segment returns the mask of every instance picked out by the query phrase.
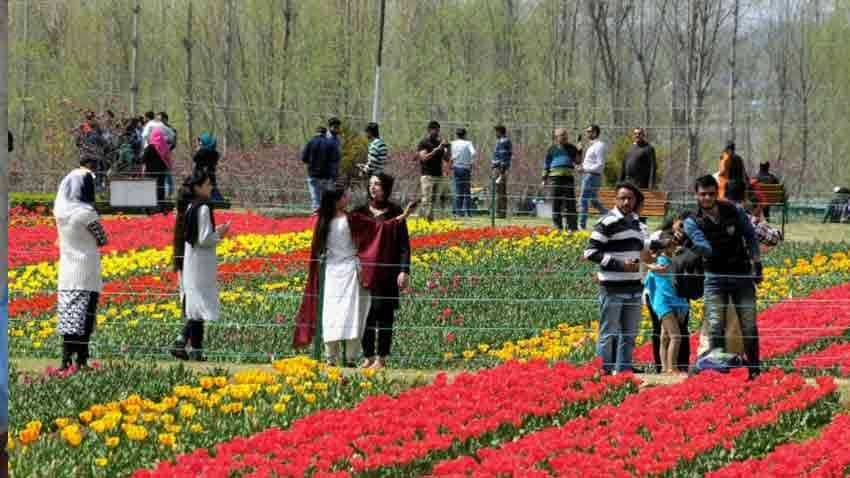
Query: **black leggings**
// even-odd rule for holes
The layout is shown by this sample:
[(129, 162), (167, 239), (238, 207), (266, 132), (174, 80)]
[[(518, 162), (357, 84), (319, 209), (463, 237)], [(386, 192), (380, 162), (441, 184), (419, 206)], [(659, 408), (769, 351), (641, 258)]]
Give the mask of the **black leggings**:
[(89, 292), (89, 299), (87, 307), (83, 334), (67, 334), (63, 335), (63, 356), (62, 363), (63, 367), (69, 365), (74, 354), (76, 354), (77, 366), (79, 367), (86, 366), (89, 355), (89, 342), (95, 326), (96, 320), (96, 313), (99, 297), (99, 293), (95, 292)]
[(368, 358), (376, 356), (376, 339), (377, 341), (377, 355), (381, 357), (387, 357), (390, 353), (392, 341), (394, 317), (395, 312), (394, 307), (394, 301), (373, 298), (370, 307), (367, 319), (365, 332), (362, 341), (364, 356)]

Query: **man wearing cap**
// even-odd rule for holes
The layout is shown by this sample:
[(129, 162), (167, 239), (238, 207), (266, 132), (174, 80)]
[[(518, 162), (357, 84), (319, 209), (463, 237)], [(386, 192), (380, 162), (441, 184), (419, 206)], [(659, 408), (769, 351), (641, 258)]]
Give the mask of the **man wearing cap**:
[(454, 177), (455, 194), (453, 212), (455, 216), (471, 216), (471, 168), (477, 152), (472, 142), (466, 139), (468, 131), (464, 128), (458, 128), (456, 131), (456, 138), (450, 145), (453, 179)]
[(442, 196), (448, 187), (443, 176), (443, 162), (450, 162), (449, 149), (449, 143), (440, 138), (440, 124), (436, 121), (431, 121), (428, 125), (426, 135), (417, 147), (417, 158), (421, 167), (421, 175), (420, 179), (422, 208), (420, 214), (430, 221), (434, 220), (434, 203), (436, 199)]
[[(641, 297), (643, 289), (640, 262), (651, 262), (648, 249), (651, 244), (646, 226), (640, 222), (636, 213), (644, 198), (637, 186), (629, 182), (622, 182), (617, 185), (615, 206), (595, 224), (584, 254), (584, 259), (600, 264), (597, 276), (600, 286), (599, 299), (601, 312), (597, 345), (597, 354), (602, 360), (605, 374), (632, 371), (632, 353), (641, 317)], [(652, 266), (652, 270), (662, 271), (666, 269)]]

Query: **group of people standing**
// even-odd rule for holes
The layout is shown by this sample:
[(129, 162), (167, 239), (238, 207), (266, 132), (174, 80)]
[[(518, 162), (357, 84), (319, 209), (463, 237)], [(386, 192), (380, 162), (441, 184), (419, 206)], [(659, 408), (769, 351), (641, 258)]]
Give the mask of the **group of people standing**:
[[(473, 212), (471, 187), (473, 165), (479, 154), (474, 145), (467, 137), (467, 128), (456, 128), (454, 140), (450, 141), (440, 136), (441, 126), (436, 120), (427, 124), (425, 137), (418, 143), (414, 159), (420, 164), (420, 196), (422, 203), (419, 215), (433, 221), (438, 209), (446, 209), (446, 204), (452, 195), (449, 179), (453, 179), (454, 194), (452, 209), (455, 217), (470, 217)], [(341, 122), (337, 117), (328, 119), (328, 127), (320, 126), (301, 152), (301, 160), (307, 167), (307, 183), (314, 214), (318, 212), (322, 194), (327, 191), (333, 190), (339, 179), (339, 167), (342, 156)], [(495, 125), (496, 142), (490, 166), (496, 184), (497, 210), (498, 217), (507, 217), (507, 179), (513, 155), (513, 148), (504, 125)], [(384, 172), (390, 152), (380, 133), (378, 123), (371, 122), (363, 129), (368, 142), (366, 162), (356, 165), (365, 180)]]
[[(59, 185), (53, 210), (58, 230), (60, 252), (57, 309), (59, 317), (57, 331), (63, 338), (61, 368), (66, 370), (74, 364), (79, 368), (87, 367), (89, 355), (89, 343), (96, 325), (96, 311), (102, 287), (101, 254), (99, 249), (107, 244), (107, 234), (94, 207), (95, 199), (95, 160), (89, 156), (80, 159), (80, 166), (65, 176)], [(198, 169), (182, 183), (174, 232), (174, 268), (178, 272), (181, 301), (186, 324), (171, 351), (177, 358), (203, 360), (203, 322), (218, 319), (220, 311), (216, 274), (216, 245), (228, 232), (229, 224), (216, 225), (211, 200), (214, 182), (206, 170)], [(192, 347), (186, 354), (186, 346)]]
[[(157, 113), (149, 111), (142, 116), (128, 118), (119, 122), (112, 111), (108, 110), (101, 114), (90, 111), (85, 112), (83, 123), (74, 130), (73, 135), (79, 151), (80, 161), (86, 160), (92, 162), (97, 191), (103, 191), (106, 186), (106, 176), (111, 175), (132, 175), (137, 173), (156, 181), (157, 201), (161, 203), (175, 194), (173, 153), (178, 144), (178, 132), (170, 122), (168, 114), (164, 111)], [(205, 132), (196, 139), (196, 152), (193, 158), (193, 169), (203, 169), (211, 176), (214, 187), (213, 200), (223, 200), (217, 186), (216, 169), (219, 159), (215, 137)]]
[[(600, 322), (597, 350), (605, 372), (612, 373), (632, 370), (632, 353), (641, 317), (641, 307), (644, 296), (653, 322), (653, 350), (657, 370), (670, 373), (688, 371), (690, 347), (688, 340), (689, 301), (704, 297), (704, 344), (695, 365), (696, 370), (715, 369), (725, 370), (736, 365), (747, 366), (752, 377), (761, 371), (758, 328), (756, 322), (756, 288), (762, 280), (761, 249), (775, 246), (782, 239), (781, 234), (766, 222), (756, 180), (751, 183), (731, 142), (721, 155), (721, 171), (698, 178), (693, 185), (696, 211), (685, 211), (664, 223), (659, 231), (651, 236), (638, 216), (643, 200), (641, 189), (631, 181), (620, 182), (616, 187), (616, 206), (601, 218), (593, 228), (584, 258), (599, 264), (598, 280), (600, 285)], [(727, 319), (735, 313), (743, 344), (743, 357), (727, 350), (727, 332), (734, 322)]]

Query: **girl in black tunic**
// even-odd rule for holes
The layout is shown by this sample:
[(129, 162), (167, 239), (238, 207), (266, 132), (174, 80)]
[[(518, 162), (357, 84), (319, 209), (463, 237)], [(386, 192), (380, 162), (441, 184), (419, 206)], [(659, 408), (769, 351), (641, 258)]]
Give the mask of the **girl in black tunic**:
[[(362, 344), (365, 360), (361, 366), (365, 368), (384, 368), (391, 348), (395, 310), (399, 308), (399, 290), (406, 288), (409, 282), (411, 248), (408, 230), (406, 224), (398, 230), (398, 237), (388, 242), (394, 250), (386, 256), (392, 259), (378, 266), (379, 278), (370, 291), (372, 297)], [(389, 201), (394, 183), (394, 177), (382, 173), (369, 178), (369, 202), (354, 212), (371, 216), (378, 220), (386, 221), (402, 215), (404, 211), (399, 205)]]

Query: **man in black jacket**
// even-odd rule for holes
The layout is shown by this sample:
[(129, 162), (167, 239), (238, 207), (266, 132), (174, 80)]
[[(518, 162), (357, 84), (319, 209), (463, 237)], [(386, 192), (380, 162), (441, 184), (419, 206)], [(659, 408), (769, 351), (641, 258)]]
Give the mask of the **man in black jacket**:
[(630, 181), (642, 189), (651, 189), (655, 187), (657, 166), (655, 149), (646, 139), (646, 131), (642, 128), (635, 128), (633, 132), (634, 142), (624, 157), (621, 169), (619, 181)]
[(307, 180), (311, 199), (311, 205), (314, 212), (319, 209), (323, 192), (333, 190), (335, 186), (340, 158), (340, 151), (336, 140), (326, 136), (327, 130), (321, 126), (317, 130), (317, 134), (308, 142), (302, 153), (302, 162), (308, 166), (308, 176)]
[(731, 203), (717, 199), (718, 184), (714, 176), (708, 175), (696, 179), (695, 192), (699, 208), (698, 213), (684, 221), (685, 233), (693, 243), (692, 250), (703, 257), (705, 271), (704, 292), (704, 316), (709, 328), (709, 350), (705, 357), (717, 357), (719, 362), (725, 360), (725, 314), (727, 305), (731, 302), (739, 318), (744, 339), (744, 350), (751, 377), (760, 372), (759, 341), (756, 319), (756, 295), (755, 286), (762, 281), (762, 267), (758, 240), (752, 225), (744, 211)]

